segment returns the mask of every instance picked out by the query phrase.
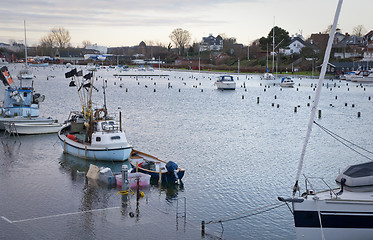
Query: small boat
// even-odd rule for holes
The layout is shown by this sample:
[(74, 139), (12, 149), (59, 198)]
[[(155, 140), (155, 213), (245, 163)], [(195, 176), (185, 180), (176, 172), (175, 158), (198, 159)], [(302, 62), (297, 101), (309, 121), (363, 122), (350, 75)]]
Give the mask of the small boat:
[(283, 87), (293, 87), (294, 85), (294, 81), (289, 77), (284, 77), (281, 79), (280, 86)]
[(49, 65), (49, 63), (45, 63), (39, 62), (41, 63), (30, 63), (29, 66), (34, 67), (48, 67)]
[(373, 71), (371, 70), (368, 70), (364, 71), (360, 71), (355, 73), (355, 74), (351, 76), (351, 81), (356, 82), (365, 83), (369, 83), (373, 82)]
[(267, 72), (263, 74), (263, 79), (266, 80), (274, 80), (275, 79), (272, 73)]
[(171, 161), (167, 162), (159, 159), (151, 155), (132, 149), (132, 151), (129, 160), (130, 163), (133, 168), (136, 169), (136, 165), (139, 172), (145, 173), (150, 175), (152, 179), (159, 180), (159, 175), (161, 172), (161, 182), (174, 182), (183, 178), (185, 170), (177, 166), (177, 164)]
[(88, 63), (86, 68), (88, 72), (89, 71), (97, 71), (97, 68), (95, 64), (93, 63)]
[(132, 148), (127, 141), (125, 132), (122, 130), (121, 113), (119, 116), (119, 123), (108, 115), (106, 104), (106, 97), (105, 90), (107, 86), (105, 80), (103, 85), (104, 103), (103, 108), (97, 109), (92, 109), (92, 92), (97, 89), (94, 85), (94, 71), (83, 76), (82, 70), (78, 71), (73, 69), (64, 75), (67, 78), (72, 78), (69, 87), (76, 87), (82, 107), (83, 111), (74, 111), (70, 112), (68, 119), (62, 126), (58, 132), (58, 137), (61, 143), (65, 153), (85, 159), (90, 159), (102, 161), (124, 161), (129, 158)]
[[(27, 44), (25, 45), (25, 68), (18, 73), (19, 86), (16, 86), (15, 82), (6, 66), (0, 67), (0, 79), (5, 86), (4, 101), (0, 108), (0, 130), (5, 130), (4, 124), (11, 122), (18, 123), (52, 123), (55, 121), (51, 118), (43, 118), (39, 117), (39, 104), (43, 102), (45, 98), (45, 96), (35, 92), (33, 81), (34, 76), (27, 63)], [(26, 32), (26, 23), (24, 23), (25, 27), (25, 34)], [(26, 34), (25, 36), (25, 42), (26, 44)]]
[(57, 133), (61, 127), (61, 124), (54, 122), (38, 122), (34, 123), (26, 122), (25, 123), (19, 122), (8, 122), (4, 124), (6, 132), (13, 133), (13, 132), (24, 135), (38, 134), (42, 134)]
[(236, 86), (236, 83), (234, 81), (233, 76), (229, 75), (221, 75), (223, 76), (219, 76), (218, 80), (215, 82), (215, 86), (216, 84), (218, 90), (235, 90)]

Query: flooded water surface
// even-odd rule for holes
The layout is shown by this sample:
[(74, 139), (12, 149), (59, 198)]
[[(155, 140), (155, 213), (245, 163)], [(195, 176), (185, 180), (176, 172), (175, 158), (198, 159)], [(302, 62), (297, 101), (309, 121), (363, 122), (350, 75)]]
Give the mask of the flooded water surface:
[[(100, 91), (94, 94), (94, 104), (98, 107), (103, 106), (102, 81), (107, 80), (107, 104), (110, 113), (117, 114), (121, 111), (128, 142), (136, 149), (148, 153), (166, 161), (173, 161), (186, 170), (182, 184), (162, 187), (154, 185), (144, 190), (145, 196), (137, 201), (134, 194), (125, 199), (117, 193), (119, 189), (95, 184), (87, 180), (85, 176), (90, 163), (120, 171), (122, 163), (103, 163), (86, 161), (65, 154), (56, 134), (21, 136), (20, 141), (14, 138), (3, 138), (0, 150), (0, 239), (114, 239), (118, 238), (139, 239), (201, 239), (201, 221), (208, 222), (206, 232), (209, 239), (215, 236), (227, 239), (296, 239), (292, 216), (286, 205), (258, 214), (255, 210), (278, 203), (277, 196), (287, 197), (291, 195), (298, 163), (314, 96), (317, 79), (294, 77), (295, 88), (283, 88), (279, 86), (280, 79), (269, 81), (261, 80), (259, 75), (234, 75), (237, 86), (236, 91), (218, 91), (213, 83), (220, 74), (158, 70), (148, 73), (155, 76), (113, 76), (117, 74), (133, 74), (140, 73), (133, 70), (126, 72), (115, 69), (99, 69), (96, 74), (96, 86)], [(368, 149), (373, 149), (371, 138), (373, 131), (371, 124), (373, 110), (372, 103), (373, 91), (372, 86), (337, 80), (325, 80), (320, 101), (321, 118), (316, 118), (319, 124)], [(304, 175), (322, 177), (333, 186), (338, 172), (350, 164), (365, 162), (363, 158), (345, 148), (319, 128), (314, 125), (305, 159)], [(33, 68), (35, 90), (46, 96), (45, 102), (41, 104), (40, 116), (50, 116), (62, 122), (66, 120), (70, 111), (81, 109), (75, 88), (69, 88), (69, 79), (64, 79), (64, 73), (70, 70), (63, 66), (51, 66), (47, 68)], [(21, 65), (8, 65), (10, 72), (15, 77), (21, 69)], [(184, 212), (188, 226), (184, 226)]]

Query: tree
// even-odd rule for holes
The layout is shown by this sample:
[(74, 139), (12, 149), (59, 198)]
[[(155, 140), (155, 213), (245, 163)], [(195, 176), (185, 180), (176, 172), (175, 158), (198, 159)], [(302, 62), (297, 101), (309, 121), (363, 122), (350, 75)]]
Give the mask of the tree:
[(45, 36), (40, 39), (40, 46), (44, 48), (53, 48), (55, 43), (52, 35), (50, 34), (49, 34)]
[(277, 50), (277, 52), (279, 48), (283, 48), (288, 46), (290, 42), (289, 32), (279, 27), (275, 26), (276, 27), (272, 28), (267, 37), (263, 37), (259, 39), (259, 43), (262, 50), (266, 50), (267, 49), (267, 45), (268, 43), (268, 48), (269, 50), (273, 49), (273, 31), (274, 29), (275, 42), (275, 46)]
[(169, 37), (179, 50), (179, 54), (182, 53), (185, 47), (185, 45), (188, 45), (191, 39), (191, 35), (189, 32), (189, 31), (181, 29), (182, 28), (178, 28), (173, 30)]
[(58, 49), (59, 48), (64, 48), (69, 47), (71, 38), (68, 30), (65, 29), (61, 27), (57, 27), (59, 28), (53, 28), (51, 31), (51, 33), (53, 37), (55, 43)]
[(355, 26), (353, 29), (353, 35), (355, 35), (360, 37), (364, 36), (367, 31), (364, 27), (363, 25), (357, 25), (359, 26)]
[(85, 47), (92, 45), (90, 41), (88, 40), (83, 40), (82, 42), (83, 48), (87, 48)]

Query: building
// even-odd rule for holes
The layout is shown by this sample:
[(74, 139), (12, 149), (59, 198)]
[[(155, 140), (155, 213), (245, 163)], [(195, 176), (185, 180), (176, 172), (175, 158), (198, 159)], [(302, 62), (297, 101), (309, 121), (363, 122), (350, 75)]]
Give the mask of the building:
[(211, 34), (207, 37), (203, 37), (201, 42), (200, 45), (199, 51), (221, 51), (223, 48), (223, 38), (219, 35), (216, 37), (215, 37)]
[(287, 55), (298, 54), (300, 54), (302, 48), (303, 48), (307, 45), (304, 41), (302, 36), (300, 35), (299, 35), (295, 37), (293, 36), (291, 37), (291, 41), (287, 48), (281, 49), (280, 48), (280, 53)]
[(105, 46), (101, 46), (97, 45), (97, 43), (95, 44), (86, 46), (85, 49), (94, 50), (95, 50), (102, 54), (106, 54), (107, 52), (107, 47)]
[(334, 54), (334, 58), (344, 59), (349, 58), (362, 58), (363, 56), (364, 42), (364, 38), (363, 37), (355, 36), (351, 36), (347, 33), (346, 33), (343, 38), (334, 39), (333, 50)]

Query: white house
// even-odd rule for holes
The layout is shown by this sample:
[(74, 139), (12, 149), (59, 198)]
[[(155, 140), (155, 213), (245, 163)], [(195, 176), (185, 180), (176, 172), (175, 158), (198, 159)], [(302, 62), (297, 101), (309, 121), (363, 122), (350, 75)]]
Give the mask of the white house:
[(302, 51), (300, 50), (306, 46), (306, 44), (303, 40), (301, 36), (296, 36), (298, 37), (293, 37), (292, 36), (291, 41), (287, 48), (281, 49), (280, 50), (281, 53), (287, 55), (298, 54)]

